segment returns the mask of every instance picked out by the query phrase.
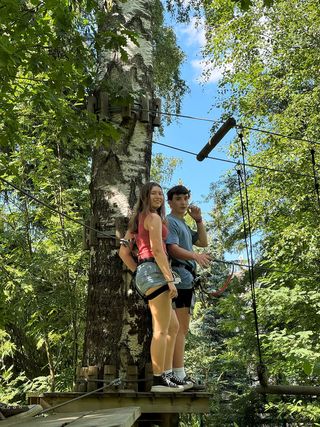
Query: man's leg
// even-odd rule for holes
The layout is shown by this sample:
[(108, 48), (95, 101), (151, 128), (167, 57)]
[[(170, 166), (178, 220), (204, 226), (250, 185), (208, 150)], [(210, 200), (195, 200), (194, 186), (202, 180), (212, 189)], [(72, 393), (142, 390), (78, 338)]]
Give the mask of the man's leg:
[(175, 302), (175, 309), (179, 323), (179, 330), (177, 335), (175, 348), (173, 360), (173, 371), (176, 376), (188, 383), (192, 385), (192, 390), (200, 391), (204, 390), (204, 386), (198, 383), (187, 375), (185, 371), (184, 365), (185, 345), (186, 337), (189, 330), (190, 321), (192, 312), (194, 307), (194, 297), (193, 290), (189, 289), (185, 290), (178, 290), (178, 296)]
[[(173, 358), (173, 367), (176, 374), (178, 369), (184, 368), (184, 364), (185, 344), (186, 336), (189, 330), (190, 318), (190, 307), (183, 307), (181, 308), (176, 308), (175, 310), (179, 324), (179, 328), (177, 336), (176, 341)], [(181, 377), (182, 379), (182, 375), (178, 375)]]

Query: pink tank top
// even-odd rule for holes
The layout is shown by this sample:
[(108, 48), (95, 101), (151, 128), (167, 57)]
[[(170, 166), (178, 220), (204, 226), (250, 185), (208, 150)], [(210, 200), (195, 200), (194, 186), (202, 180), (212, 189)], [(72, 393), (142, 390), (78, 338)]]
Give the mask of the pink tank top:
[[(154, 255), (151, 249), (150, 242), (149, 231), (144, 228), (144, 221), (147, 215), (143, 214), (139, 215), (138, 231), (136, 235), (135, 235), (137, 247), (139, 252), (138, 256), (139, 260), (147, 258), (154, 258)], [(162, 224), (162, 243), (165, 254), (166, 252), (167, 254), (165, 242), (168, 234), (168, 229), (165, 224)]]

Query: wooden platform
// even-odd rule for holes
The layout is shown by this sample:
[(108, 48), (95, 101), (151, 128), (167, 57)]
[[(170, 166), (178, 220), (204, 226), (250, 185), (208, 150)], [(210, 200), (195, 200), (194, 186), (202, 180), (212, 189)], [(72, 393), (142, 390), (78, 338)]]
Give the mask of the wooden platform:
[(96, 411), (85, 411), (74, 413), (45, 414), (46, 416), (18, 418), (16, 416), (0, 422), (2, 427), (11, 427), (15, 426), (20, 427), (65, 427), (70, 424), (73, 427), (131, 427), (140, 416), (141, 412), (139, 407), (128, 407), (124, 408), (119, 408), (107, 409)]
[[(205, 392), (164, 393), (138, 392), (126, 390), (120, 391), (111, 391), (100, 393), (95, 393), (74, 401), (53, 410), (57, 413), (76, 412), (80, 412), (84, 410), (97, 411), (105, 409), (132, 407), (140, 407), (142, 413), (209, 413), (209, 400), (210, 394)], [(84, 393), (78, 392), (73, 392), (63, 393), (45, 393), (37, 395), (29, 396), (29, 403), (39, 403), (44, 409), (61, 404), (84, 395)]]

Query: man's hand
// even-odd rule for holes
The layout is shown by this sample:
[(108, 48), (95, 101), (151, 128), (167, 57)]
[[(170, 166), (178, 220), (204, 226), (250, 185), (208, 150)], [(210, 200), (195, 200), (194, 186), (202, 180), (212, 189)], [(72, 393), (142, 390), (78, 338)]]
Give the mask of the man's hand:
[(208, 267), (210, 263), (211, 259), (211, 257), (209, 254), (205, 253), (200, 253), (202, 254), (196, 253), (194, 253), (194, 260), (202, 267)]
[(196, 221), (200, 221), (202, 219), (201, 210), (200, 208), (195, 205), (190, 205), (187, 211), (190, 216)]

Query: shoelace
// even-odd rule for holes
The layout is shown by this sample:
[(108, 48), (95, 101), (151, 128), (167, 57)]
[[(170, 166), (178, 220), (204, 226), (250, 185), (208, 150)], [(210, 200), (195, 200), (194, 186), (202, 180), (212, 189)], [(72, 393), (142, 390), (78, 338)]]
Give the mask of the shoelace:
[(173, 373), (171, 374), (170, 375), (170, 379), (179, 384), (185, 384), (185, 381), (177, 376)]
[(166, 374), (164, 378), (166, 383), (169, 385), (167, 386), (173, 387), (177, 387), (178, 385), (174, 382), (172, 380), (172, 374)]

